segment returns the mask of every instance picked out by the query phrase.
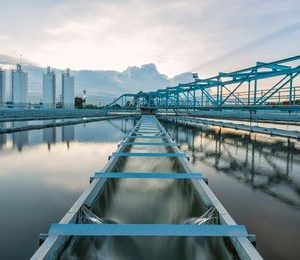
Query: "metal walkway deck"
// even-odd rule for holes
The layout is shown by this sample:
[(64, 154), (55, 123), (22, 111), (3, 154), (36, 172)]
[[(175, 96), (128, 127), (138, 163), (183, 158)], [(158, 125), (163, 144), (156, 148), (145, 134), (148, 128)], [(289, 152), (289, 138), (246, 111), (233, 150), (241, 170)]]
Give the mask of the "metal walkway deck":
[[(234, 248), (236, 254), (242, 259), (262, 259), (261, 257), (249, 240), (252, 236), (247, 233), (246, 228), (242, 225), (237, 225), (207, 185), (205, 178), (201, 173), (197, 173), (192, 167), (184, 153), (181, 152), (175, 143), (157, 119), (153, 116), (143, 116), (126, 138), (120, 144), (116, 152), (112, 154), (107, 164), (101, 172), (97, 172), (91, 179), (91, 183), (72, 207), (58, 224), (52, 224), (45, 240), (31, 259), (56, 259), (60, 251), (66, 244), (70, 236), (184, 236), (195, 237), (199, 236), (204, 237), (227, 237), (231, 244), (230, 248)], [(162, 179), (168, 178), (173, 179), (189, 179), (199, 197), (206, 207), (214, 207), (217, 213), (217, 223), (200, 225), (186, 224), (86, 224), (78, 223), (78, 215), (82, 206), (90, 207), (100, 193), (104, 186), (111, 178), (139, 178), (145, 181), (151, 178)], [(125, 172), (119, 172), (115, 170), (117, 165), (125, 159), (132, 156), (163, 157), (173, 157), (184, 171), (176, 173), (138, 172)], [(148, 147), (163, 146), (167, 146), (166, 153), (161, 153), (145, 152), (141, 153), (135, 152), (130, 152), (130, 148), (146, 144)], [(139, 142), (139, 138), (145, 138), (145, 142)]]

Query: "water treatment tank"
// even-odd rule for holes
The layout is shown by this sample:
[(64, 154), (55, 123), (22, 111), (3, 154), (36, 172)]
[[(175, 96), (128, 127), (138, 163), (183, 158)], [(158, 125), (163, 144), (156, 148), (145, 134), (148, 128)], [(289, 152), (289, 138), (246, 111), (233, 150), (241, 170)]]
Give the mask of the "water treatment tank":
[(70, 76), (70, 71), (68, 68), (65, 73), (62, 74), (62, 99), (63, 107), (66, 108), (74, 108), (74, 77)]
[(12, 71), (12, 101), (14, 105), (19, 106), (24, 106), (27, 104), (28, 92), (28, 74), (22, 71), (21, 65), (19, 64), (17, 64), (17, 69)]
[(6, 95), (5, 88), (5, 71), (0, 68), (0, 106), (4, 105), (5, 101), (5, 93)]
[(43, 107), (48, 108), (55, 108), (55, 104), (56, 100), (55, 101), (56, 91), (56, 76), (54, 71), (51, 71), (50, 67), (47, 67), (47, 71), (46, 74), (43, 74)]

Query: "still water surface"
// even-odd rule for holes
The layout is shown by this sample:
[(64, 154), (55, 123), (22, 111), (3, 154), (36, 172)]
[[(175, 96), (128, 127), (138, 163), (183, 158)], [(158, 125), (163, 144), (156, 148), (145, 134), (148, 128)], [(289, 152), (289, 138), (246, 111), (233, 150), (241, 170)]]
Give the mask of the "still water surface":
[(133, 120), (112, 120), (78, 125), (70, 125), (56, 128), (19, 132), (0, 136), (0, 247), (0, 259), (28, 259), (36, 250), (38, 243), (38, 233), (47, 232), (51, 223), (58, 222), (81, 194), (88, 184), (90, 175), (104, 166), (109, 155), (115, 151), (120, 140), (132, 129)]
[[(113, 120), (108, 122), (99, 122), (24, 132), (19, 132), (8, 135), (0, 135), (0, 255), (0, 259), (28, 259), (36, 249), (38, 234), (48, 230), (50, 223), (58, 222), (79, 196), (88, 184), (89, 175), (102, 168), (107, 161), (107, 156), (114, 152), (118, 143), (133, 126), (133, 120)], [(214, 127), (205, 127), (201, 130), (175, 126), (170, 124), (165, 124), (166, 128), (181, 146), (182, 150), (190, 155), (190, 160), (198, 171), (203, 172), (208, 178), (210, 187), (232, 216), (240, 224), (245, 224), (249, 232), (257, 235), (258, 250), (267, 259), (299, 259), (300, 181), (300, 148), (299, 143), (256, 134), (250, 135), (236, 131)], [(113, 203), (120, 208), (127, 199), (120, 192), (119, 197), (106, 197), (106, 205)], [(107, 207), (104, 216), (118, 220), (119, 211)], [(130, 188), (132, 184), (125, 180), (120, 187), (131, 196), (136, 192)], [(172, 204), (170, 217), (182, 215), (182, 207)], [(126, 164), (126, 170), (136, 169), (136, 161)], [(124, 219), (135, 216), (125, 209), (122, 213)], [(154, 200), (153, 195), (137, 198), (141, 201)], [(161, 197), (157, 206), (163, 208), (166, 204)], [(149, 217), (153, 212), (144, 211), (139, 213)], [(179, 186), (172, 185), (174, 190), (178, 189), (174, 195), (178, 194)], [(138, 166), (147, 168), (147, 163)], [(177, 204), (184, 204), (179, 199)], [(192, 205), (187, 210), (195, 209)], [(155, 218), (151, 216), (150, 223)], [(186, 214), (182, 219), (191, 215)], [(131, 220), (136, 223), (138, 219)]]
[(246, 225), (248, 232), (256, 234), (257, 238), (257, 249), (265, 259), (300, 259), (300, 242), (299, 238), (300, 232), (300, 143), (296, 141), (290, 141), (286, 139), (257, 134), (250, 134), (225, 128), (203, 126), (202, 130), (178, 126), (171, 124), (164, 124), (168, 132), (180, 145), (182, 150), (190, 156), (190, 160), (194, 167), (208, 177), (210, 187), (237, 223)]

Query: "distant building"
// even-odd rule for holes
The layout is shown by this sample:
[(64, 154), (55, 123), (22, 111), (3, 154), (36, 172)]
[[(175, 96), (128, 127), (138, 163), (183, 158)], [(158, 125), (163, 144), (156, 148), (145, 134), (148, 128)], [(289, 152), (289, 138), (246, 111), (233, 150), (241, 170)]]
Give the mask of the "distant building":
[(55, 108), (56, 100), (55, 101), (56, 91), (56, 77), (55, 72), (50, 70), (50, 67), (47, 67), (47, 71), (46, 74), (43, 74), (43, 106), (47, 108)]
[(5, 71), (0, 68), (0, 106), (4, 104), (5, 102), (5, 92), (6, 94), (5, 89)]
[(22, 106), (27, 104), (28, 90), (28, 74), (22, 71), (21, 65), (19, 64), (17, 64), (17, 69), (12, 71), (12, 100), (13, 104)]
[(62, 74), (62, 103), (64, 108), (74, 108), (74, 97), (75, 99), (74, 90), (74, 77), (70, 76), (70, 71), (68, 68), (65, 73)]

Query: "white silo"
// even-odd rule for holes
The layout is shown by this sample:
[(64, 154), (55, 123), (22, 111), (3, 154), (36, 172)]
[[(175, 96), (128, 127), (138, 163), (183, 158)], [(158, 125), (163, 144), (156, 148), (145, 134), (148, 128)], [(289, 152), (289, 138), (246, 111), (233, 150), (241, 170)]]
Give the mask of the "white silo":
[(4, 105), (5, 101), (5, 93), (6, 95), (5, 88), (5, 71), (0, 68), (0, 106)]
[(43, 107), (48, 108), (55, 108), (55, 104), (56, 88), (56, 77), (55, 72), (50, 70), (50, 67), (47, 67), (47, 71), (46, 74), (43, 74)]
[(12, 103), (18, 106), (23, 106), (27, 104), (28, 90), (28, 74), (22, 71), (21, 65), (19, 64), (17, 64), (17, 69), (12, 71)]
[(64, 108), (74, 108), (74, 97), (75, 99), (74, 90), (74, 77), (70, 76), (70, 71), (68, 68), (65, 73), (62, 74), (62, 103)]

